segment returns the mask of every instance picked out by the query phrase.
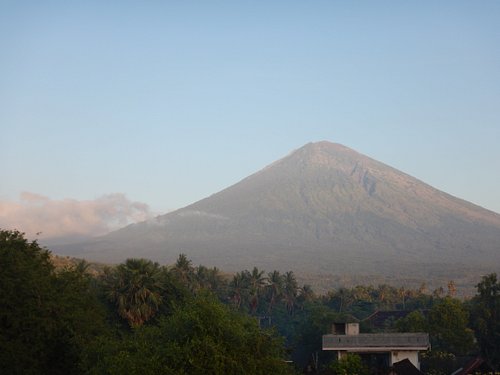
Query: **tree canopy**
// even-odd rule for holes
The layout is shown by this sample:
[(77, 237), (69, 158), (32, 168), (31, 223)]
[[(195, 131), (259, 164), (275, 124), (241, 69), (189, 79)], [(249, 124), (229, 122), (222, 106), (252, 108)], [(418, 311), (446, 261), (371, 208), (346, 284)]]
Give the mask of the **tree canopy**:
[(127, 374), (188, 374), (192, 375), (217, 374), (287, 374), (291, 370), (284, 361), (284, 354), (282, 342), (273, 332), (260, 330), (256, 321), (249, 317), (230, 310), (208, 294), (201, 294), (193, 298), (184, 305), (176, 307), (170, 315), (162, 316), (155, 325), (150, 325), (139, 328), (126, 338), (121, 340), (111, 340), (97, 348), (99, 352), (92, 357), (98, 359), (91, 373)]
[(19, 231), (0, 231), (0, 367), (2, 372), (10, 374), (64, 374), (79, 373), (79, 353), (95, 336), (104, 332), (104, 310), (92, 290), (91, 281), (81, 270), (66, 270), (56, 273), (50, 261), (50, 253), (38, 245), (36, 241), (30, 242)]
[[(147, 259), (129, 259), (121, 264), (109, 267), (97, 275), (91, 275), (84, 261), (54, 267), (51, 253), (33, 241), (28, 241), (20, 231), (0, 231), (0, 364), (2, 372), (13, 374), (257, 374), (282, 374), (294, 372), (284, 359), (292, 359), (296, 368), (330, 369), (338, 373), (354, 366), (357, 359), (350, 358), (331, 365), (332, 355), (321, 350), (321, 336), (329, 332), (332, 322), (360, 320), (363, 332), (425, 331), (430, 333), (433, 349), (424, 359), (430, 369), (456, 369), (456, 356), (481, 354), (491, 369), (498, 370), (500, 366), (500, 286), (496, 274), (487, 275), (478, 283), (476, 296), (467, 302), (456, 298), (457, 286), (450, 280), (447, 285), (448, 293), (441, 287), (429, 292), (424, 284), (418, 289), (395, 287), (389, 285), (344, 287), (317, 296), (309, 285), (299, 286), (294, 272), (266, 272), (255, 267), (231, 275), (202, 265), (196, 266), (182, 253), (174, 265), (164, 267)], [(390, 310), (385, 321), (371, 324), (371, 315), (378, 310)]]
[(481, 281), (477, 286), (478, 293), (473, 300), (473, 324), (478, 342), (481, 349), (482, 354), (492, 369), (496, 370), (500, 370), (500, 283), (497, 279), (497, 274), (490, 274), (483, 277)]

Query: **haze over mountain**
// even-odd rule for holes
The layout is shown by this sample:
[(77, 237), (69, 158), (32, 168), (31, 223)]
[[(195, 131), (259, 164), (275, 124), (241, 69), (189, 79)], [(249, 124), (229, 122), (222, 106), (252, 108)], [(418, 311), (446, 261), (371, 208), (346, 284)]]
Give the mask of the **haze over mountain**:
[(186, 207), (151, 220), (131, 225), (89, 242), (57, 248), (58, 252), (105, 262), (118, 262), (130, 257), (144, 257), (166, 263), (173, 263), (179, 253), (185, 253), (197, 264), (219, 267), (229, 271), (257, 266), (268, 270), (275, 269), (317, 274), (352, 273), (418, 276), (425, 273), (467, 268), (498, 270), (500, 263), (500, 215), (440, 191), (408, 175), (341, 145), (327, 142), (310, 143), (228, 188)]

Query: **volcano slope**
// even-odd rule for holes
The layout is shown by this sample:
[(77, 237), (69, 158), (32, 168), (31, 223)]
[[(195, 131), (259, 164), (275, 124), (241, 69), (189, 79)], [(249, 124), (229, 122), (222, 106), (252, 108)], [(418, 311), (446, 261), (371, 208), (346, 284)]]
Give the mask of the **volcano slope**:
[(455, 273), (496, 271), (500, 269), (500, 215), (440, 191), (406, 174), (341, 145), (328, 142), (318, 142), (308, 144), (230, 187), (191, 205), (149, 221), (131, 225), (90, 242), (59, 248), (60, 252), (96, 261), (118, 262), (130, 257), (143, 257), (166, 263), (174, 262), (179, 253), (185, 253), (197, 264), (216, 266), (228, 271), (240, 270), (256, 266), (268, 270), (292, 270), (303, 275), (357, 274), (395, 276), (424, 279), (438, 273), (453, 279)]

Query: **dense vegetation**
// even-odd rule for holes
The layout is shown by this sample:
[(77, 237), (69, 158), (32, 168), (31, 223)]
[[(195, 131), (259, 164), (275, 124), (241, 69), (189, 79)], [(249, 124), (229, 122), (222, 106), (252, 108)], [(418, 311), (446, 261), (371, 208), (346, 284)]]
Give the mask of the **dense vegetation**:
[[(163, 266), (145, 259), (132, 259), (97, 274), (90, 273), (85, 261), (61, 268), (54, 267), (49, 252), (16, 231), (0, 231), (0, 365), (3, 372), (11, 374), (279, 374), (295, 373), (307, 367), (313, 371), (320, 368), (326, 373), (342, 373), (363, 365), (354, 356), (342, 363), (336, 362), (327, 354), (321, 351), (321, 336), (329, 332), (332, 322), (358, 320), (364, 332), (389, 331), (423, 331), (430, 332), (433, 350), (425, 355), (422, 368), (430, 374), (449, 373), (466, 356), (482, 355), (491, 370), (500, 370), (500, 284), (495, 274), (485, 276), (477, 286), (477, 293), (474, 298), (464, 301), (455, 298), (456, 290), (454, 282), (430, 292), (423, 283), (418, 289), (395, 288), (387, 285), (341, 288), (319, 296), (307, 285), (299, 285), (293, 272), (265, 272), (256, 268), (227, 276), (216, 268), (195, 265), (182, 253), (173, 266)], [(370, 316), (378, 310), (399, 310), (399, 319), (390, 318), (376, 324)]]

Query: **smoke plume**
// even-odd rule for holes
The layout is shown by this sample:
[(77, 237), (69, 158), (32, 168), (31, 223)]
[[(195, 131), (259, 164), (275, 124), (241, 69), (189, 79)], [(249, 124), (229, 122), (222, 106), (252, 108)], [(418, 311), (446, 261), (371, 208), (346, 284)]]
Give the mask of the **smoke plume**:
[(153, 216), (147, 204), (137, 202), (133, 202), (127, 199), (123, 193), (116, 193), (105, 195), (94, 200), (76, 200), (72, 199), (54, 200), (47, 197), (29, 192), (22, 192), (17, 202), (7, 201), (0, 201), (0, 229), (16, 229), (25, 233), (28, 238), (50, 239), (62, 237), (73, 237), (98, 236), (132, 223), (149, 219)]

